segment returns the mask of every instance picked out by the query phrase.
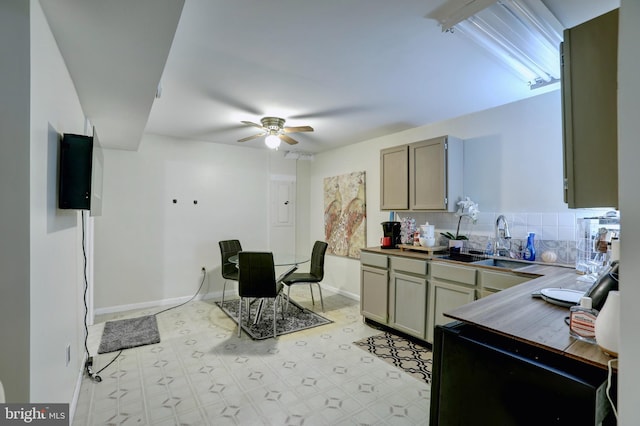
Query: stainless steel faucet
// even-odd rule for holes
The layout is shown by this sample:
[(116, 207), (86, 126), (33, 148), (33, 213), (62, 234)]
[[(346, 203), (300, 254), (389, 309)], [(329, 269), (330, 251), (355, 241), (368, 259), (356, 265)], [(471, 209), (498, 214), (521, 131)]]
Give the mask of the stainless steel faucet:
[[(499, 215), (496, 221), (495, 230), (495, 247), (494, 254), (498, 256), (502, 256), (511, 257), (511, 236), (509, 230), (507, 221), (504, 215)], [(503, 226), (501, 229), (500, 225), (502, 221)]]

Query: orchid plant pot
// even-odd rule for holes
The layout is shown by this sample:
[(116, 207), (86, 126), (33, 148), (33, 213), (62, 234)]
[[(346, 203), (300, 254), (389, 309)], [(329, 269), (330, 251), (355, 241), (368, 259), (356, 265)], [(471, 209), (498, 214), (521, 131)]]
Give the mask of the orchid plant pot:
[(449, 249), (454, 248), (459, 250), (463, 248), (464, 242), (464, 240), (454, 240), (450, 239), (449, 242)]

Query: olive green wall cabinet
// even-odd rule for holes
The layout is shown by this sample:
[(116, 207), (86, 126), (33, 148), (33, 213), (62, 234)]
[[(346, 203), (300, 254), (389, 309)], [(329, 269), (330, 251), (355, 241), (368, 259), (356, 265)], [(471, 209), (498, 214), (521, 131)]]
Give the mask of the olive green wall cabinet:
[(569, 208), (618, 207), (617, 152), (617, 57), (618, 35), (618, 9), (564, 31), (564, 41), (561, 46), (562, 64), (563, 140), (564, 156), (564, 198)]
[(380, 155), (381, 178), (380, 191), (381, 210), (406, 210), (409, 204), (408, 199), (408, 185), (409, 180), (408, 169), (408, 145), (403, 145), (381, 150)]
[(457, 201), (462, 197), (463, 183), (463, 140), (450, 136), (443, 136), (410, 144), (393, 147), (381, 150), (380, 154), (381, 174), (381, 210), (440, 211), (455, 211), (457, 207)]

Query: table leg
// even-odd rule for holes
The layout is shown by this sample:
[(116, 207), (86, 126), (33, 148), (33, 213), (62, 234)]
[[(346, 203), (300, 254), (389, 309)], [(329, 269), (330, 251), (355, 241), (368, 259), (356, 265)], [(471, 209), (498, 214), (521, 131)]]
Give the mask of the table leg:
[(259, 302), (255, 318), (253, 324), (255, 325), (259, 322), (262, 310), (264, 303), (264, 298), (261, 298)]

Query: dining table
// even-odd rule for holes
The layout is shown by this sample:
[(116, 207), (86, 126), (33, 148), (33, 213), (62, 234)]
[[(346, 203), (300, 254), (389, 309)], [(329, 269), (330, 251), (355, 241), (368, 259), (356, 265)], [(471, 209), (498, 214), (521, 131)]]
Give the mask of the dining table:
[[(274, 259), (274, 266), (296, 266), (310, 261), (310, 257), (308, 254), (302, 255), (295, 254), (289, 253), (279, 253), (275, 252), (277, 253), (273, 253)], [(239, 261), (238, 259), (238, 255), (234, 255), (229, 257), (228, 261), (237, 265)]]
[[(276, 279), (276, 283), (280, 282), (287, 276), (295, 271), (299, 265), (310, 261), (310, 256), (307, 254), (303, 255), (288, 253), (273, 253), (274, 259), (274, 267), (284, 266), (288, 266), (287, 270), (281, 274)], [(254, 325), (258, 323), (260, 319), (264, 302), (264, 299), (260, 299), (256, 315), (253, 321)], [(234, 264), (238, 267), (239, 260), (238, 255), (234, 255), (228, 258), (229, 262)]]

